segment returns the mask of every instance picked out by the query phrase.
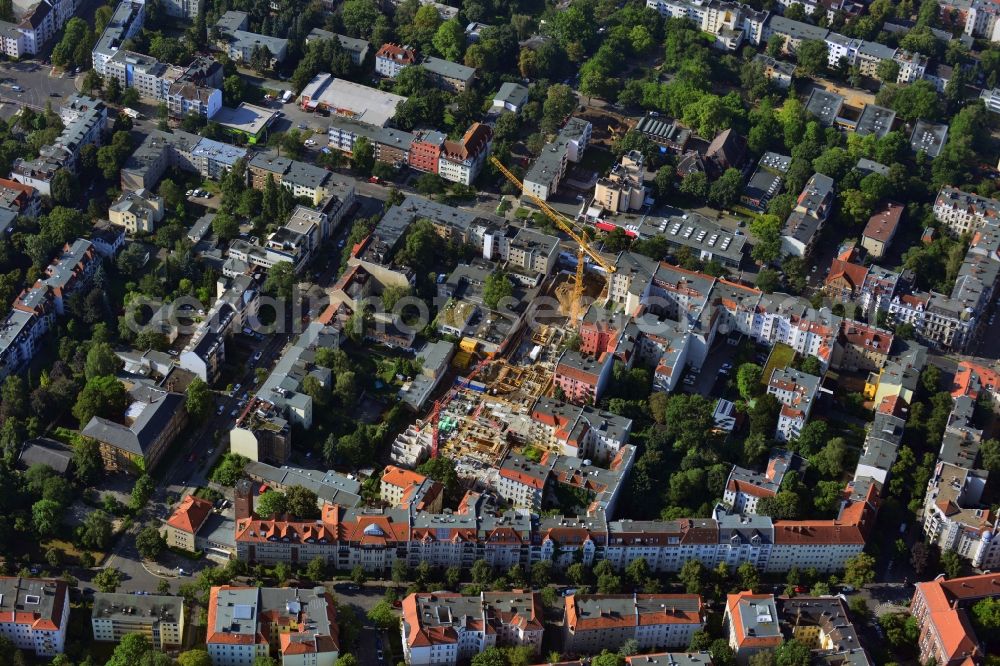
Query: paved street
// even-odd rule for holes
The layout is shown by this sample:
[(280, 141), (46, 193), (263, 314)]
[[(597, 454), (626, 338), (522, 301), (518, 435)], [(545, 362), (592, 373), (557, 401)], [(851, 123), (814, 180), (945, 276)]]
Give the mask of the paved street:
[[(0, 117), (9, 118), (23, 106), (28, 106), (35, 110), (43, 110), (50, 101), (55, 108), (59, 106), (63, 100), (76, 92), (75, 80), (72, 76), (54, 73), (52, 67), (33, 61), (0, 62)], [(18, 92), (13, 89), (15, 85), (21, 87), (22, 91)]]

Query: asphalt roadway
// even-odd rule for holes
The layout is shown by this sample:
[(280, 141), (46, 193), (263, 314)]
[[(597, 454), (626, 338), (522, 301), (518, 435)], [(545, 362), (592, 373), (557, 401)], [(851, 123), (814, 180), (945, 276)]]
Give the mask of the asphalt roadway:
[[(43, 110), (50, 101), (55, 109), (67, 98), (77, 92), (75, 78), (71, 75), (56, 72), (52, 67), (34, 61), (0, 62), (0, 117), (9, 118), (25, 105), (37, 111)], [(19, 92), (13, 89), (14, 84), (21, 87), (23, 91)]]

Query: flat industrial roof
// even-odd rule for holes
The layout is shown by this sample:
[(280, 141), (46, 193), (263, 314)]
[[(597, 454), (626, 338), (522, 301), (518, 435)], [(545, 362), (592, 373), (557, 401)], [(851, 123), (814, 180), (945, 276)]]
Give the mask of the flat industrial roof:
[(243, 102), (235, 109), (225, 106), (221, 107), (212, 120), (223, 126), (252, 135), (257, 135), (265, 129), (278, 115), (272, 110)]
[(385, 92), (366, 86), (334, 77), (328, 73), (320, 73), (302, 90), (301, 97), (304, 105), (314, 107), (320, 104), (328, 107), (339, 115), (344, 115), (365, 123), (383, 128), (395, 114), (398, 106), (407, 100), (406, 97)]

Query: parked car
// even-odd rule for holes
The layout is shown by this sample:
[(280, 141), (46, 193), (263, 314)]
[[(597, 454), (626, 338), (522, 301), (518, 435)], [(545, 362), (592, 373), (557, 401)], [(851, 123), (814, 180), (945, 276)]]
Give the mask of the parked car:
[(372, 176), (369, 178), (369, 182), (375, 184), (381, 184), (384, 180), (377, 176)]
[(262, 356), (262, 351), (258, 351), (254, 354), (253, 359), (254, 362), (259, 362)]

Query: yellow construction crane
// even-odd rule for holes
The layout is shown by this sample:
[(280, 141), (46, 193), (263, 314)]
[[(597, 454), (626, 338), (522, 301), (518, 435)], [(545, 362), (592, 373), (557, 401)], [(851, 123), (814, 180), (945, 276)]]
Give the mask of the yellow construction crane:
[[(615, 272), (616, 268), (595, 250), (591, 248), (586, 238), (573, 229), (574, 223), (550, 207), (545, 201), (529, 192), (524, 192), (541, 210), (551, 220), (578, 245), (578, 263), (572, 295), (570, 317), (570, 326), (577, 327), (580, 317), (580, 309), (584, 284), (584, 265), (585, 257), (589, 256), (593, 261), (604, 269), (609, 275)], [(524, 191), (523, 183), (511, 172), (507, 169), (497, 157), (490, 155), (490, 160), (497, 169), (512, 183)]]

